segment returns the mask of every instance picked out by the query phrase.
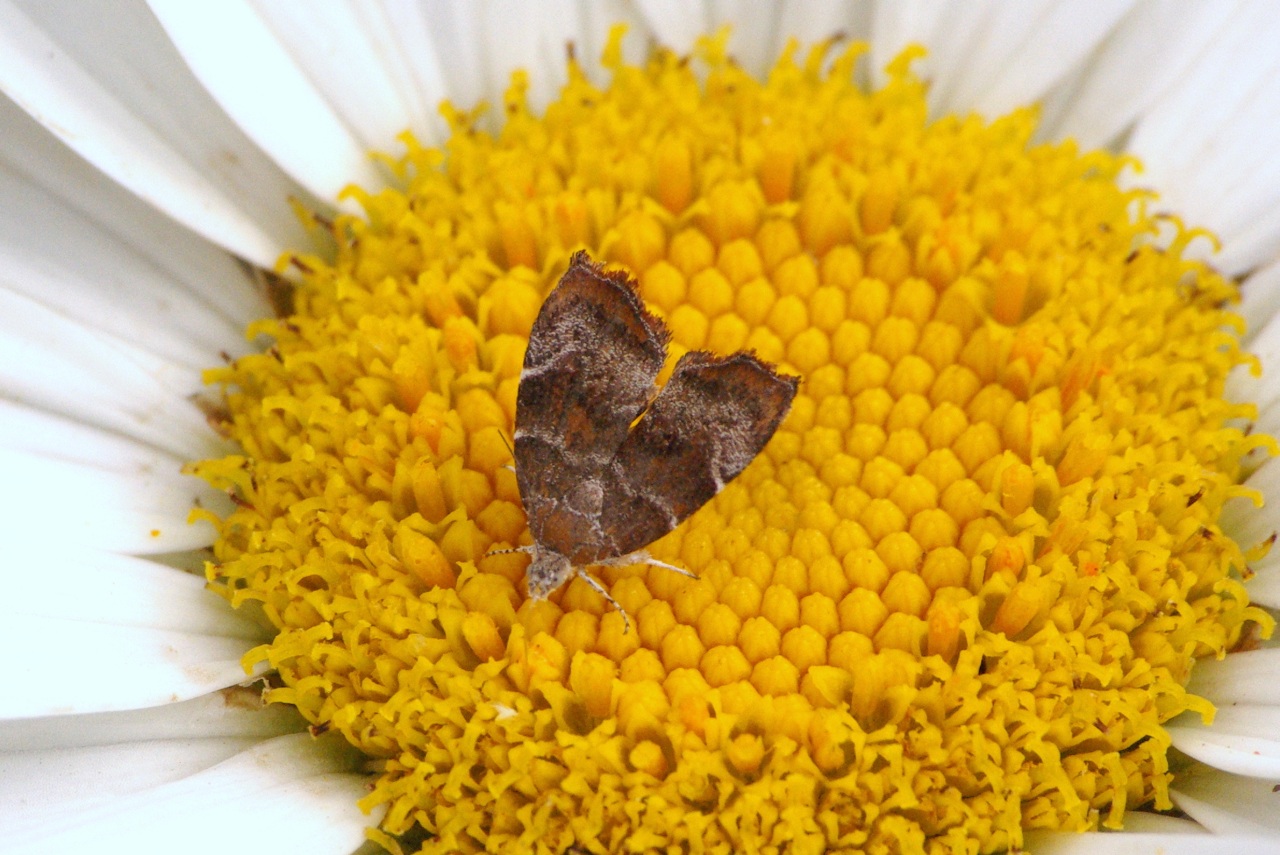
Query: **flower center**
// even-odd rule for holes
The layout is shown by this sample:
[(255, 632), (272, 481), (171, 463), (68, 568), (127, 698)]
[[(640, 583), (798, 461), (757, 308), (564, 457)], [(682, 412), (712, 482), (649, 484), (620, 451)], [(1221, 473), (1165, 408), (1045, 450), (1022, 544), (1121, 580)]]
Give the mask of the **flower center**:
[[(1208, 704), (1183, 690), (1195, 658), (1228, 651), (1264, 613), (1249, 606), (1239, 576), (1246, 558), (1217, 525), (1224, 501), (1238, 494), (1243, 455), (1264, 442), (1232, 425), (1251, 411), (1221, 398), (1227, 371), (1246, 360), (1230, 330), (1232, 286), (1183, 254), (1186, 230), (1160, 249), (1147, 195), (1116, 188), (1122, 159), (1065, 145), (1030, 145), (1033, 115), (927, 120), (922, 86), (899, 59), (885, 88), (868, 94), (851, 85), (855, 48), (824, 65), (826, 45), (799, 63), (788, 52), (762, 84), (727, 60), (722, 40), (702, 44), (703, 78), (682, 58), (659, 51), (641, 68), (620, 62), (618, 31), (605, 55), (612, 83), (597, 89), (579, 69), (542, 118), (527, 111), (517, 74), (498, 136), (481, 133), (457, 110), (443, 151), (408, 143), (403, 191), (354, 192), (367, 214), (335, 222), (336, 260), (300, 256), (295, 315), (256, 326), (276, 347), (210, 374), (228, 389), (229, 428), (245, 455), (197, 464), (199, 474), (240, 498), (221, 528), (209, 579), (235, 603), (258, 602), (279, 635), (250, 656), (277, 667), (283, 685), (270, 693), (375, 757), (379, 776), (365, 806), (386, 804), (385, 835), (427, 831), (424, 851), (679, 849), (754, 851), (789, 841), (792, 850), (988, 852), (1020, 846), (1022, 829), (1118, 826), (1127, 807), (1169, 808), (1166, 720)], [(672, 353), (749, 349), (804, 379), (792, 412), (764, 453), (709, 504), (650, 550), (699, 578), (638, 566), (595, 570), (635, 627), (578, 578), (538, 603), (527, 599), (524, 556), (489, 552), (529, 541), (508, 447), (526, 338), (544, 295), (579, 247), (630, 271), (673, 333)]]

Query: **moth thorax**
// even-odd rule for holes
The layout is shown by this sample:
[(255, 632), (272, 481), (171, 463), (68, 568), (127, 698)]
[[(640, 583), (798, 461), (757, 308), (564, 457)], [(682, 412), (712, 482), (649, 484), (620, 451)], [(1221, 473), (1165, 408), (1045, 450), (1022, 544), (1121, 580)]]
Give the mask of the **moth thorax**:
[(533, 559), (526, 572), (527, 585), (529, 596), (532, 600), (543, 600), (573, 575), (574, 571), (571, 561), (563, 555), (552, 550), (536, 548), (533, 549)]

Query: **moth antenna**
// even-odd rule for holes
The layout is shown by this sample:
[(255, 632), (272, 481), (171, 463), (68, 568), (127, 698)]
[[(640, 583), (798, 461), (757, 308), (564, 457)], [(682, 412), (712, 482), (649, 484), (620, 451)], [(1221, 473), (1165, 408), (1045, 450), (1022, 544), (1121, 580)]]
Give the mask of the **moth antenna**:
[[(501, 439), (508, 450), (513, 460), (515, 453), (511, 443), (508, 441), (504, 432), (498, 431)], [(514, 464), (507, 464), (500, 467), (514, 473), (516, 471)]]
[(612, 605), (622, 616), (624, 621), (624, 635), (628, 633), (630, 628), (630, 622), (629, 617), (626, 612), (621, 606), (610, 594), (603, 586), (603, 585), (583, 569), (578, 567), (574, 567), (575, 574), (584, 580)]

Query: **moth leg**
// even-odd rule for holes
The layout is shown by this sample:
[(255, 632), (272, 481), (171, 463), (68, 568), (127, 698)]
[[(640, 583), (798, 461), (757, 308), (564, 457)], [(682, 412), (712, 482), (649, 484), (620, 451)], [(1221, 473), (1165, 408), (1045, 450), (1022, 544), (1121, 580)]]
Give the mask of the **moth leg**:
[(574, 572), (592, 587), (603, 597), (622, 615), (624, 622), (624, 635), (628, 633), (630, 626), (630, 620), (625, 610), (621, 606), (610, 594), (601, 583), (580, 567), (574, 567)]
[(643, 550), (640, 550), (605, 561), (596, 562), (606, 566), (624, 566), (638, 564), (646, 564), (663, 568), (693, 579), (699, 578), (696, 574), (684, 568), (655, 559)]
[(693, 572), (681, 567), (663, 562), (653, 558), (645, 553), (637, 563), (642, 563), (660, 567), (687, 577), (693, 579), (700, 578)]
[(492, 549), (485, 553), (485, 557), (496, 555), (522, 553), (530, 554), (534, 551), (532, 546), (522, 546), (518, 547), (501, 549)]

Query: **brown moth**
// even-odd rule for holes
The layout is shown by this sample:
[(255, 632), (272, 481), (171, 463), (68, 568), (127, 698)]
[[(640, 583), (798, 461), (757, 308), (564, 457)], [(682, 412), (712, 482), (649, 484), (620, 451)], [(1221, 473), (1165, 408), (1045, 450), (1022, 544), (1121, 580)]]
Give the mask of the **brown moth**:
[(688, 571), (650, 558), (642, 549), (671, 530), (708, 501), (750, 463), (776, 431), (795, 397), (800, 378), (782, 375), (747, 351), (721, 357), (696, 350), (680, 358), (669, 381), (659, 390), (654, 384), (666, 358), (669, 333), (664, 324), (646, 310), (633, 282), (623, 272), (607, 272), (584, 252), (578, 252), (542, 307), (532, 327), (517, 394), (514, 455), (517, 480), (534, 544), (520, 549), (533, 555), (526, 576), (530, 599), (544, 599), (576, 573), (623, 614), (625, 632), (630, 620), (600, 582), (584, 571), (588, 565), (654, 564), (693, 577)]

